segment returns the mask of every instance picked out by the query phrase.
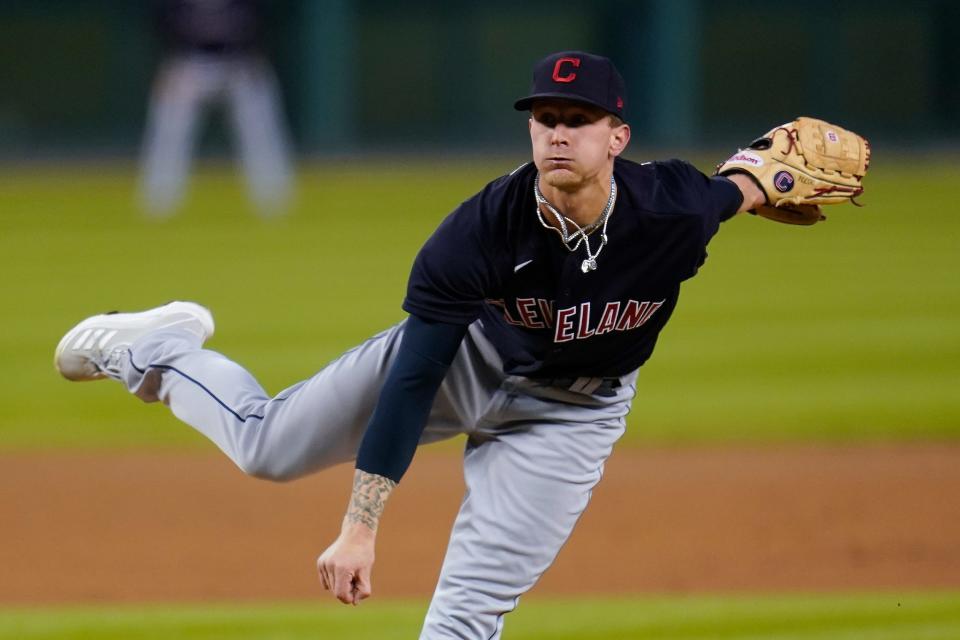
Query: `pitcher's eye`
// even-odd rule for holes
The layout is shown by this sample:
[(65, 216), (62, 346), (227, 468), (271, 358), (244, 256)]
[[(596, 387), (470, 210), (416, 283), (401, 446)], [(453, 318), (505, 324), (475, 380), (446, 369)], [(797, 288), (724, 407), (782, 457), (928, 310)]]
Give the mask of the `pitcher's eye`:
[(551, 128), (555, 127), (557, 123), (557, 119), (555, 115), (551, 113), (547, 112), (548, 113), (541, 113), (534, 116), (536, 121), (541, 124), (547, 127)]

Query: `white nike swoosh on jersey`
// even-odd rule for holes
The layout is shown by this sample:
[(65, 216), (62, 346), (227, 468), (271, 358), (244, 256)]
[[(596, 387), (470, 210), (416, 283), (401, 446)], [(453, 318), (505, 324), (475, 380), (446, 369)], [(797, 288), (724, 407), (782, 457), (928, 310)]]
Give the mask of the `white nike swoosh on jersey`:
[(515, 273), (522, 269), (523, 268), (533, 262), (533, 259), (530, 259), (515, 266), (514, 271)]

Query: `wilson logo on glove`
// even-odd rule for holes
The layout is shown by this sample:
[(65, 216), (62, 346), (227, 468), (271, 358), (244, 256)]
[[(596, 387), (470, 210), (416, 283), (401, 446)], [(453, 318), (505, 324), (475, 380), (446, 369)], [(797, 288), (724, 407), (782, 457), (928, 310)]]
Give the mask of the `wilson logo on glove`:
[(763, 166), (764, 162), (762, 158), (755, 154), (741, 151), (730, 158), (727, 162), (727, 164), (744, 164), (752, 166)]

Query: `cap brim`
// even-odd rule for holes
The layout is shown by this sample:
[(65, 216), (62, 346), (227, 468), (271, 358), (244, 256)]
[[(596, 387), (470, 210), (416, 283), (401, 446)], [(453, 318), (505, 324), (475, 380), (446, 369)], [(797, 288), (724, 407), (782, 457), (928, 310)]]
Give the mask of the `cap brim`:
[(605, 106), (594, 101), (570, 94), (557, 92), (550, 92), (546, 93), (540, 93), (527, 96), (518, 100), (514, 104), (514, 108), (519, 111), (528, 111), (532, 105), (534, 101), (542, 99), (560, 99), (590, 105), (598, 108), (606, 112), (621, 118), (621, 115), (608, 110)]

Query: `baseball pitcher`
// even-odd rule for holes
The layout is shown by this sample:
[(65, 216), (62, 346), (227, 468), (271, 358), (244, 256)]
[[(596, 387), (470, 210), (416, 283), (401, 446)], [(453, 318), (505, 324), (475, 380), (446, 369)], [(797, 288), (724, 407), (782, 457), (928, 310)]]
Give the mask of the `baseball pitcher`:
[(193, 302), (174, 302), (144, 312), (94, 315), (71, 329), (56, 348), (56, 367), (68, 380), (116, 379), (144, 401), (163, 401), (175, 415), (208, 437), (246, 473), (273, 480), (290, 480), (344, 461), (356, 460), (352, 494), (338, 538), (318, 557), (319, 580), (339, 601), (355, 604), (371, 595), (375, 542), (383, 509), (421, 444), (465, 433), (464, 472), (467, 487), (420, 638), (496, 639), (502, 632), (504, 618), (553, 562), (588, 503), (614, 445), (624, 431), (638, 373), (676, 307), (681, 287), (705, 263), (707, 245), (724, 221), (747, 210), (781, 222), (811, 224), (823, 219), (820, 206), (855, 199), (868, 165), (870, 148), (858, 135), (820, 120), (801, 118), (776, 127), (723, 163), (711, 178), (681, 160), (636, 163), (620, 158), (630, 141), (623, 79), (608, 58), (571, 50), (549, 55), (534, 66), (532, 91), (513, 106), (527, 112), (533, 160), (495, 180), (455, 209), (425, 242), (413, 264), (403, 305), (408, 318), (351, 350), (311, 378), (269, 397), (251, 374), (221, 354), (201, 348), (215, 329), (210, 311)]

